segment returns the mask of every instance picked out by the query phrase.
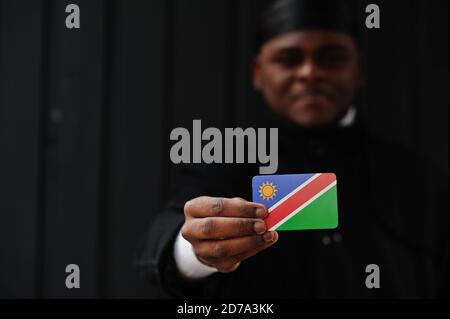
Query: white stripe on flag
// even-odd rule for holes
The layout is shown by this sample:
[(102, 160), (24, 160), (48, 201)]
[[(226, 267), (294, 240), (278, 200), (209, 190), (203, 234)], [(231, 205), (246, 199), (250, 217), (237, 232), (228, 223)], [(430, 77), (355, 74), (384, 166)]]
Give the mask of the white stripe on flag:
[(270, 228), (269, 231), (273, 231), (274, 230), (289, 219), (294, 216), (298, 212), (303, 209), (323, 194), (337, 184), (336, 181), (334, 181), (318, 193), (315, 195), (302, 205), (297, 208), (292, 212), (275, 225)]
[(284, 197), (279, 201), (269, 208), (269, 213), (274, 210), (274, 209), (280, 205), (290, 197), (298, 191), (306, 186), (321, 175), (321, 173), (319, 173), (312, 176), (312, 177), (302, 184), (296, 188)]

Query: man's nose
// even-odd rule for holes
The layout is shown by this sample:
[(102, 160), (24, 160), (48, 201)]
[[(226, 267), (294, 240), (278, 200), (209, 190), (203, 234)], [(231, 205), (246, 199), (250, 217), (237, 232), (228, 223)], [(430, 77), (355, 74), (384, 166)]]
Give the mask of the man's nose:
[(298, 65), (295, 71), (295, 75), (296, 79), (301, 81), (304, 82), (314, 82), (322, 79), (323, 77), (323, 72), (321, 69), (314, 61), (310, 60), (305, 60), (302, 64)]

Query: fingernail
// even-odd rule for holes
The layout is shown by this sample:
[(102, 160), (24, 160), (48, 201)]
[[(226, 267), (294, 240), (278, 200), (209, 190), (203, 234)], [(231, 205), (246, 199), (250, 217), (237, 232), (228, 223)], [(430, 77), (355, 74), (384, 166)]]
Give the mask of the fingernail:
[(266, 230), (266, 226), (264, 222), (262, 221), (258, 221), (254, 223), (254, 231), (258, 234), (263, 234)]
[(259, 218), (265, 218), (267, 214), (267, 210), (264, 208), (257, 208), (256, 211), (256, 217)]
[(265, 241), (268, 242), (275, 242), (278, 238), (278, 234), (275, 232), (271, 231), (266, 233), (263, 235)]

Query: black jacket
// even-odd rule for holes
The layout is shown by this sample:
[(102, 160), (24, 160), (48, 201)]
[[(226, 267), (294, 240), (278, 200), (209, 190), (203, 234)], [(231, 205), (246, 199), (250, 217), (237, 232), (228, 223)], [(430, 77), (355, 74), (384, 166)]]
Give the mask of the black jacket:
[[(193, 282), (185, 279), (178, 273), (173, 256), (174, 240), (183, 222), (183, 206), (186, 201), (201, 195), (228, 197), (241, 197), (251, 200), (251, 177), (258, 174), (257, 167), (248, 165), (187, 166), (180, 168), (176, 190), (166, 208), (151, 225), (139, 251), (139, 264), (146, 277), (168, 295), (176, 297), (249, 297), (300, 298), (307, 297), (330, 298), (338, 297), (373, 298), (432, 298), (448, 296), (448, 176), (440, 173), (415, 154), (399, 146), (373, 137), (359, 120), (349, 128), (331, 127), (319, 130), (305, 130), (279, 120), (274, 120), (270, 127), (279, 126), (279, 174), (330, 172), (337, 173), (338, 183), (339, 226), (336, 230), (289, 232), (280, 232), (279, 240), (274, 246), (247, 260), (232, 274), (216, 273), (203, 280)], [(380, 289), (368, 289), (365, 284), (367, 274), (365, 270), (370, 263), (380, 267)]]

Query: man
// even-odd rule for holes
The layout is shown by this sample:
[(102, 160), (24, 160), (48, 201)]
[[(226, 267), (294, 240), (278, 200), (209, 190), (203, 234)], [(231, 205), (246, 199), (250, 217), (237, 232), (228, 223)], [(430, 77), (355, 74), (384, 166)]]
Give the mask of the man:
[[(269, 212), (263, 205), (249, 202), (250, 179), (258, 171), (251, 166), (204, 167), (200, 169), (185, 167), (180, 171), (179, 188), (166, 208), (151, 226), (140, 252), (139, 263), (149, 278), (173, 297), (286, 297), (290, 298), (313, 297), (439, 297), (448, 293), (448, 252), (447, 229), (448, 225), (447, 178), (437, 178), (424, 162), (400, 147), (375, 138), (367, 131), (354, 102), (363, 82), (355, 21), (347, 1), (281, 0), (273, 3), (264, 15), (259, 35), (260, 45), (253, 72), (253, 87), (262, 94), (271, 113), (263, 123), (268, 127), (279, 127), (279, 173), (334, 172), (338, 178), (339, 226), (336, 230), (275, 233), (267, 230), (263, 221)], [(366, 266), (376, 264), (380, 270), (380, 289), (369, 289), (366, 285)]]

